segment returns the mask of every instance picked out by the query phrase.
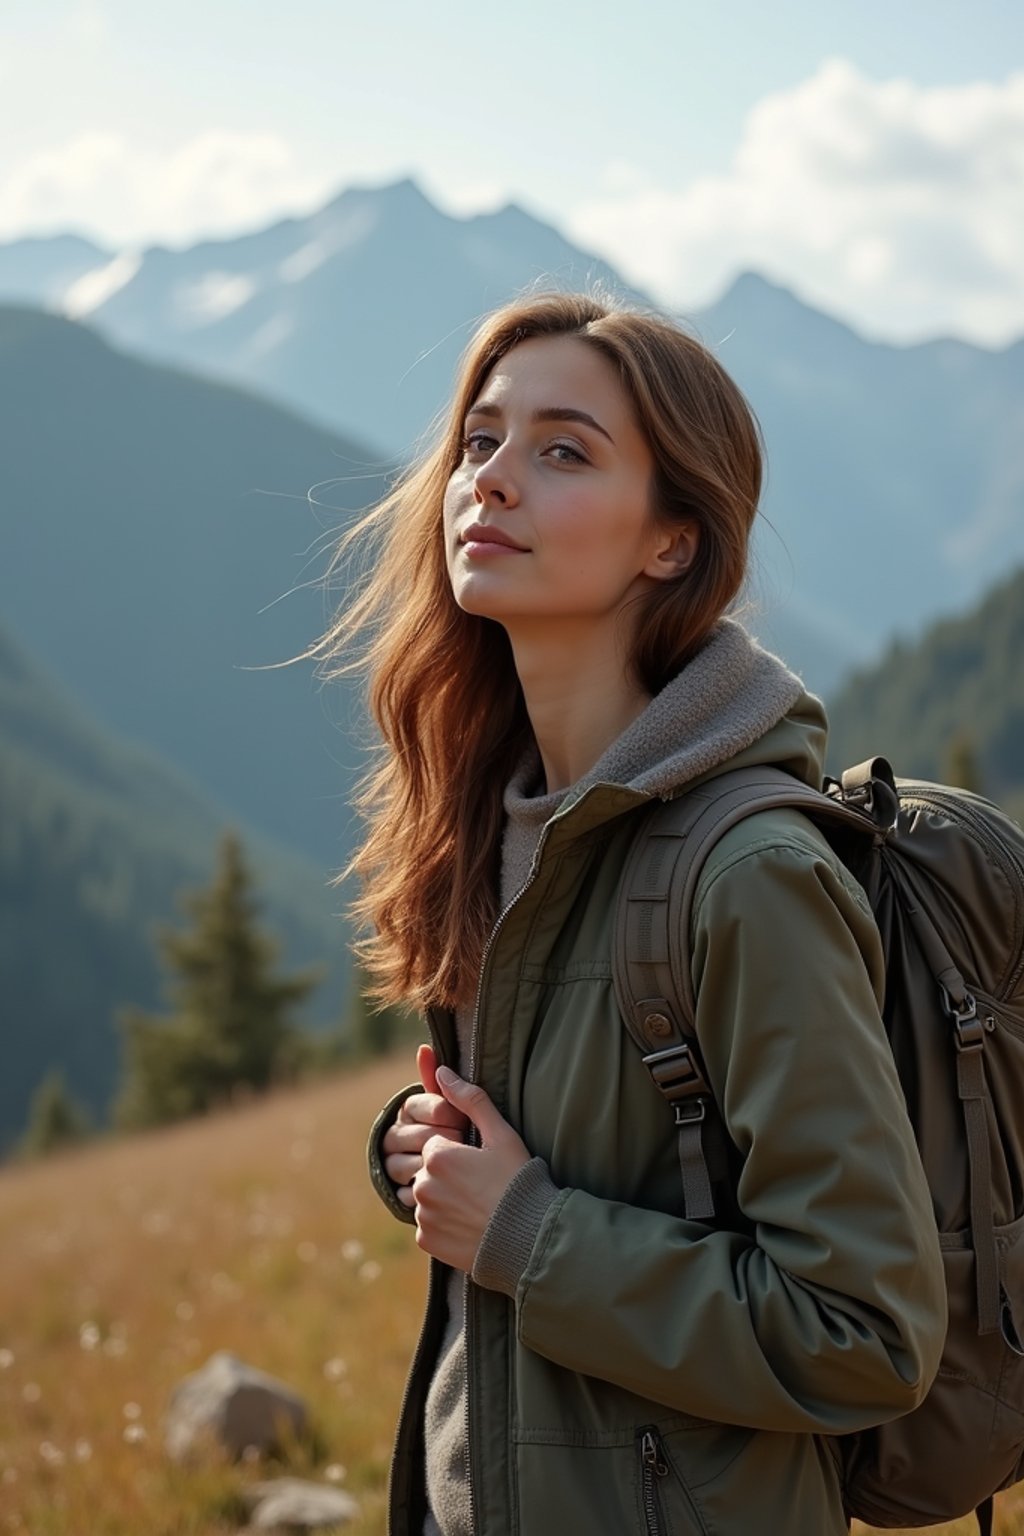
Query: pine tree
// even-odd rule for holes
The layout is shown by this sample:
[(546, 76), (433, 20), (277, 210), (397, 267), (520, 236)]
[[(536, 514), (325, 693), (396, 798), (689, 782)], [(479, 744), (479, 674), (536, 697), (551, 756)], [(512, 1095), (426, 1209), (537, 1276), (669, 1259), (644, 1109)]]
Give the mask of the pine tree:
[(28, 1156), (40, 1156), (81, 1141), (92, 1132), (88, 1115), (69, 1093), (61, 1071), (53, 1070), (38, 1085), (30, 1103), (28, 1127), (21, 1144), (21, 1151)]
[(201, 1113), (245, 1091), (261, 1091), (290, 1073), (303, 1057), (302, 1034), (293, 1021), (294, 1012), (320, 978), (312, 971), (285, 976), (275, 973), (278, 945), (259, 925), (251, 879), (237, 834), (228, 831), (220, 842), (216, 872), (209, 887), (187, 894), (183, 903), (190, 925), (180, 930), (164, 930), (158, 937), (170, 1014), (152, 1017), (136, 1009), (125, 1009), (119, 1018), (125, 1041), (126, 1077), (115, 1115), (120, 1124), (151, 1124)]
[(353, 970), (353, 989), (349, 1012), (348, 1044), (351, 1055), (358, 1059), (384, 1055), (396, 1046), (400, 1040), (414, 1038), (419, 1031), (416, 1022), (406, 1010), (392, 1005), (382, 1007), (371, 1000), (368, 995), (369, 982), (365, 971), (358, 963)]
[(970, 733), (965, 729), (961, 729), (952, 737), (947, 746), (944, 770), (944, 779), (951, 785), (976, 793), (982, 793), (981, 780), (974, 740)]

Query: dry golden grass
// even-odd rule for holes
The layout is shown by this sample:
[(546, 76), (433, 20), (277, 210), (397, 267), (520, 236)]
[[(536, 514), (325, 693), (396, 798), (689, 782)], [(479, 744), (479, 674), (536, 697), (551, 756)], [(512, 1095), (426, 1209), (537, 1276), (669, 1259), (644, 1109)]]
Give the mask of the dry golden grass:
[(329, 1466), (345, 1468), (343, 1483), (363, 1505), (359, 1536), (383, 1531), (383, 1498), (394, 1420), (421, 1313), (425, 1264), (408, 1231), (386, 1213), (365, 1178), (364, 1144), (371, 1110), (408, 1076), (407, 1064), (392, 1061), (329, 1082), (282, 1094), (208, 1120), (93, 1147), (39, 1164), (0, 1172), (0, 1471), (0, 1531), (45, 1536), (187, 1536), (238, 1529), (238, 1487), (261, 1470), (216, 1465), (200, 1475), (172, 1469), (162, 1455), (161, 1418), (172, 1386), (217, 1349), (226, 1349), (290, 1382), (310, 1404), (316, 1449), (292, 1456), (291, 1466), (322, 1477)]
[[(394, 1420), (420, 1317), (426, 1266), (409, 1233), (384, 1211), (364, 1176), (364, 1141), (372, 1112), (409, 1074), (406, 1060), (391, 1060), (338, 1079), (279, 1095), (209, 1120), (92, 1147), (36, 1165), (0, 1170), (0, 1536), (226, 1536), (244, 1522), (239, 1489), (267, 1469), (218, 1463), (187, 1471), (170, 1466), (162, 1452), (161, 1417), (173, 1385), (218, 1349), (226, 1349), (291, 1383), (309, 1402), (314, 1432), (311, 1445), (293, 1449), (287, 1464), (300, 1474), (337, 1478), (363, 1507), (351, 1536), (383, 1536), (386, 1477)], [(1024, 1501), (1005, 1501), (999, 1532), (1024, 1536)], [(967, 1536), (973, 1521), (941, 1528)]]

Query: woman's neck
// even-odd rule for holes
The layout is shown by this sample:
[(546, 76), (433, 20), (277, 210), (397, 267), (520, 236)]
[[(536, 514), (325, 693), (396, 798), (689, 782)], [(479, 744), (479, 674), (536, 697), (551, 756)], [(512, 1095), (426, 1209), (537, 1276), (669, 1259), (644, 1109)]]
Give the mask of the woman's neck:
[(509, 635), (528, 714), (543, 764), (547, 793), (567, 788), (588, 772), (617, 738), (642, 712), (651, 698), (633, 678), (616, 635), (589, 630), (585, 637), (567, 627), (553, 642), (550, 630), (541, 638), (520, 632)]

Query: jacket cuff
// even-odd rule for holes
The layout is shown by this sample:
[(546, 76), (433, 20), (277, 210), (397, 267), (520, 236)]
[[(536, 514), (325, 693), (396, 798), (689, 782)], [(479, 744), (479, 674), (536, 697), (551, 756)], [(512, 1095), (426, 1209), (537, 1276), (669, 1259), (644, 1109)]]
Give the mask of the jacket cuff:
[(375, 1119), (370, 1131), (367, 1148), (369, 1174), (375, 1190), (392, 1214), (407, 1224), (415, 1224), (415, 1212), (413, 1208), (405, 1206), (397, 1197), (398, 1186), (392, 1182), (385, 1171), (382, 1143), (384, 1137), (397, 1117), (400, 1107), (409, 1096), (423, 1090), (418, 1082), (405, 1087), (392, 1097)]
[(474, 1261), (471, 1277), (475, 1283), (487, 1289), (499, 1291), (514, 1299), (547, 1210), (559, 1193), (558, 1187), (551, 1180), (546, 1163), (536, 1156), (516, 1173), (503, 1194), (486, 1227)]

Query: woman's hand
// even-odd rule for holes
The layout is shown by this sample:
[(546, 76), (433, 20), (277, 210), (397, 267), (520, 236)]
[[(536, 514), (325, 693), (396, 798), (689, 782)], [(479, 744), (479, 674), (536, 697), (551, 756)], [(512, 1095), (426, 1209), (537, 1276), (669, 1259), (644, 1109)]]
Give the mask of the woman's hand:
[(482, 1146), (471, 1146), (443, 1134), (431, 1134), (422, 1146), (422, 1165), (413, 1180), (418, 1246), (441, 1261), (469, 1274), (486, 1226), (513, 1176), (530, 1160), (530, 1153), (514, 1129), (505, 1121), (481, 1087), (466, 1082), (445, 1066), (436, 1069), (435, 1082), (454, 1112), (471, 1121), (480, 1134)]
[(440, 1091), (436, 1077), (436, 1057), (430, 1045), (422, 1043), (417, 1052), (417, 1069), (424, 1092), (410, 1096), (404, 1101), (395, 1120), (383, 1138), (384, 1167), (388, 1177), (398, 1187), (398, 1200), (410, 1208), (414, 1203), (412, 1181), (423, 1165), (422, 1152), (427, 1141), (434, 1136), (462, 1143), (469, 1125), (466, 1115), (450, 1104)]

